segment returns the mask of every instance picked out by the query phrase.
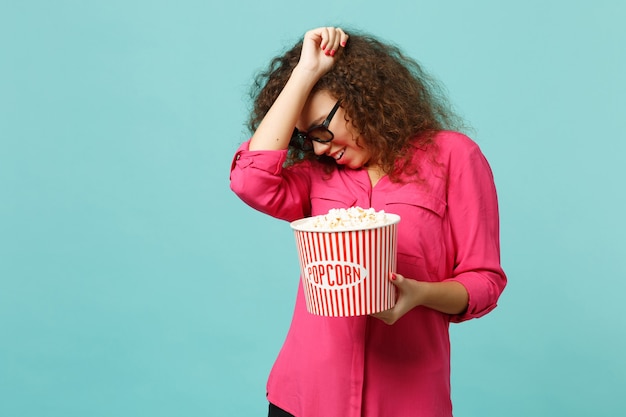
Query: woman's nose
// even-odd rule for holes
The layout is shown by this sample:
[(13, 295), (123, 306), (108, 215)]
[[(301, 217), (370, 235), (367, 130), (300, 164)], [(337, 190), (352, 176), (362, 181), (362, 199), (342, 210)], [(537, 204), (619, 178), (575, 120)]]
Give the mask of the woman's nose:
[(314, 152), (317, 155), (329, 154), (331, 147), (331, 142), (326, 143), (322, 143), (314, 141), (313, 142), (313, 146)]

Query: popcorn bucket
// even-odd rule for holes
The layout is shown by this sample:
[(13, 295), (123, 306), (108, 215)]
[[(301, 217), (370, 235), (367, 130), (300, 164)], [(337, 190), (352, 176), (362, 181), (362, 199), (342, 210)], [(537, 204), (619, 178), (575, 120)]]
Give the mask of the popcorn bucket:
[(392, 308), (396, 300), (396, 289), (389, 279), (389, 273), (396, 271), (397, 257), (397, 225), (400, 220), (398, 215), (386, 213), (387, 220), (384, 225), (332, 231), (312, 229), (310, 218), (303, 219), (292, 222), (291, 226), (294, 231), (307, 309), (310, 313), (323, 316), (338, 317), (368, 315)]

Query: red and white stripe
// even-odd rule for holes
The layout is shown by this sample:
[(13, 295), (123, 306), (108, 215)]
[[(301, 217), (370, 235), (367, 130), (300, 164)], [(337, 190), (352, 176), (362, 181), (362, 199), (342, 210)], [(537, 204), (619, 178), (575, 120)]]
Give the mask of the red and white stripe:
[[(395, 288), (389, 280), (389, 273), (396, 270), (397, 235), (397, 223), (376, 228), (356, 231), (345, 231), (327, 232), (295, 230), (296, 243), (299, 256), (307, 308), (309, 312), (317, 315), (339, 317), (373, 314), (393, 307), (396, 297)], [(334, 267), (342, 264), (346, 269), (351, 265), (361, 265), (359, 271), (367, 271), (358, 283), (329, 288), (329, 286), (311, 279), (308, 272), (312, 265), (330, 265)]]

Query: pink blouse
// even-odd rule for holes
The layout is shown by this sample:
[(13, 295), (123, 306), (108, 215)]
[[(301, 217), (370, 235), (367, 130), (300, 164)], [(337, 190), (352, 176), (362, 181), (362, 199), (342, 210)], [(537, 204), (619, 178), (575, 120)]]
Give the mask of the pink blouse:
[(257, 210), (287, 221), (327, 213), (330, 208), (370, 207), (399, 215), (397, 272), (406, 277), (424, 281), (454, 280), (464, 285), (469, 294), (469, 307), (463, 315), (452, 316), (424, 307), (416, 307), (391, 326), (373, 317), (329, 318), (307, 313), (301, 284), (298, 291), (291, 326), (268, 379), (267, 394), (269, 401), (298, 417), (356, 417), (451, 416), (449, 324), (483, 316), (493, 309), (506, 284), (506, 277), (500, 265), (499, 222), (497, 198), (491, 169), (479, 148), (468, 136), (447, 131), (437, 134), (437, 152), (416, 151), (414, 160), (423, 181), (392, 182), (385, 176), (372, 188), (367, 172), (339, 166), (328, 177), (317, 163), (304, 163), (283, 169), (287, 151), (250, 151), (246, 142), (235, 153), (230, 176), (232, 190), (246, 203)]

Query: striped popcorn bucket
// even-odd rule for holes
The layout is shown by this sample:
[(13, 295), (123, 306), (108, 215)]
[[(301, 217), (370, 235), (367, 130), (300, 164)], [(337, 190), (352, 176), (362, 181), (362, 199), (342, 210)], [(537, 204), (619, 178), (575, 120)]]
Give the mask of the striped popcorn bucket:
[(310, 219), (303, 219), (292, 222), (291, 226), (294, 231), (307, 309), (310, 313), (323, 316), (338, 317), (368, 315), (392, 308), (396, 300), (396, 289), (389, 279), (389, 273), (396, 271), (397, 255), (397, 227), (400, 217), (396, 215), (387, 213), (387, 221), (385, 225), (354, 230), (323, 231), (310, 229)]

